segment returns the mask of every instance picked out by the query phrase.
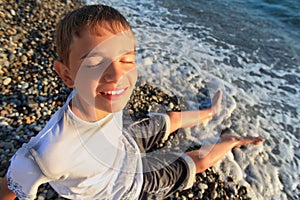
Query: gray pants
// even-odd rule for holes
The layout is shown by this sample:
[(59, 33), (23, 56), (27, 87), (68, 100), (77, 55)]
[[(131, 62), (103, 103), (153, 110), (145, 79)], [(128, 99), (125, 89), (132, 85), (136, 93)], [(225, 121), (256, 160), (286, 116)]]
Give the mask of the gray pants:
[(164, 152), (161, 150), (157, 150), (153, 148), (157, 142), (159, 142), (164, 138), (166, 130), (166, 125), (165, 121), (162, 116), (156, 116), (147, 118), (133, 124), (128, 128), (128, 130), (136, 141), (140, 149), (142, 155), (143, 167), (143, 182), (142, 191), (139, 199), (144, 200), (153, 199), (157, 200), (166, 198), (174, 192), (185, 187), (190, 179), (190, 166), (183, 157), (187, 155), (179, 155), (178, 153), (168, 152)]

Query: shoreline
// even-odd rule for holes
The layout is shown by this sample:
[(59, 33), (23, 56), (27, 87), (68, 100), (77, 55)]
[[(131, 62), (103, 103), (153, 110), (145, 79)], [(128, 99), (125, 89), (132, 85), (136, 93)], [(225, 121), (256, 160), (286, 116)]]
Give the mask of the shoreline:
[[(9, 165), (9, 160), (20, 146), (40, 131), (53, 113), (62, 105), (71, 90), (65, 88), (53, 70), (52, 64), (55, 58), (55, 48), (53, 42), (53, 35), (55, 26), (60, 16), (64, 13), (83, 4), (80, 0), (73, 1), (68, 3), (56, 0), (51, 0), (46, 2), (37, 0), (35, 1), (26, 0), (19, 4), (12, 0), (8, 0), (0, 4), (1, 9), (0, 16), (2, 19), (0, 33), (5, 36), (1, 40), (2, 47), (0, 47), (0, 70), (1, 78), (0, 83), (2, 84), (0, 130), (0, 156), (1, 158), (0, 177), (3, 177)], [(226, 181), (222, 180), (219, 174), (212, 167), (204, 172), (196, 176), (196, 181), (192, 189), (181, 192), (177, 192), (167, 199), (249, 199), (246, 187), (235, 184), (233, 179), (229, 177)], [(157, 98), (152, 98), (146, 103), (153, 104), (158, 104), (157, 99), (162, 98), (162, 102), (172, 102), (173, 106), (168, 109), (180, 110), (180, 105), (178, 108), (178, 102), (173, 102), (171, 97), (143, 83), (135, 92), (132, 97), (135, 101), (144, 97), (149, 93), (153, 94)], [(65, 199), (58, 196), (48, 183), (40, 187), (38, 191), (38, 199)], [(134, 101), (131, 101), (133, 113), (141, 112), (138, 105), (134, 107)], [(142, 94), (139, 90), (143, 90)]]

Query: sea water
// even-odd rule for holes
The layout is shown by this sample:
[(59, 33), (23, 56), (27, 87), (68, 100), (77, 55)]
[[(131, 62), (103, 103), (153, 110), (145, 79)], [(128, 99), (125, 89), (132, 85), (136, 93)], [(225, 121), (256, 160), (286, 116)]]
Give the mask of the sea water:
[(124, 14), (132, 26), (137, 40), (137, 62), (140, 78), (175, 96), (183, 97), (189, 109), (195, 109), (199, 104), (199, 88), (207, 87), (211, 96), (220, 88), (223, 92), (222, 110), (217, 118), (198, 128), (191, 130), (190, 138), (200, 142), (217, 135), (222, 128), (230, 126), (239, 136), (262, 136), (266, 141), (261, 145), (235, 149), (215, 166), (224, 177), (229, 175), (234, 177), (237, 183), (248, 186), (250, 196), (254, 199), (299, 199), (300, 193), (300, 127), (299, 123), (300, 87), (300, 0), (243, 0), (216, 0), (212, 1), (188, 0), (143, 1), (113, 0), (94, 1), (86, 2), (93, 5), (98, 2), (112, 6)]

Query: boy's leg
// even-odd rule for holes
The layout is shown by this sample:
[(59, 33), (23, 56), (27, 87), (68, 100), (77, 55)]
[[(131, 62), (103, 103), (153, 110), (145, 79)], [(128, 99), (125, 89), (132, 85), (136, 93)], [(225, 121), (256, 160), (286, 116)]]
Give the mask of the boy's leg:
[(139, 199), (143, 200), (154, 199), (158, 200), (163, 199), (174, 192), (179, 189), (184, 189), (192, 186), (195, 177), (196, 169), (194, 162), (190, 157), (183, 153), (168, 152), (154, 148), (156, 143), (163, 140), (167, 131), (167, 124), (164, 116), (160, 115), (156, 115), (149, 118), (142, 119), (142, 120), (129, 125), (126, 130), (135, 140), (140, 150), (142, 156), (143, 170), (143, 184), (141, 193)]
[(123, 116), (124, 119), (123, 130), (133, 137), (142, 153), (150, 152), (155, 149), (156, 144), (163, 141), (168, 133), (168, 125), (167, 123), (166, 116), (160, 114), (154, 115), (150, 117), (149, 116), (142, 119), (133, 123), (129, 120), (128, 119), (128, 114), (124, 113)]
[(252, 144), (256, 145), (263, 141), (263, 138), (259, 137), (246, 137), (238, 138), (227, 133), (225, 133), (221, 136), (221, 140), (220, 142), (213, 145), (209, 145), (205, 146), (200, 149), (185, 153), (190, 156), (193, 160), (196, 166), (196, 173), (199, 173), (204, 171), (208, 168), (212, 166), (217, 162), (223, 158), (227, 152), (236, 147)]
[(215, 164), (218, 161), (228, 152), (235, 147), (251, 144), (258, 144), (264, 140), (260, 137), (248, 137), (238, 138), (224, 132), (219, 143), (202, 147), (201, 149), (188, 152), (183, 155), (179, 155), (175, 153), (160, 153), (150, 152), (143, 158), (144, 176), (144, 182), (140, 199), (163, 199), (179, 189), (186, 189), (192, 186), (192, 183), (195, 177), (195, 174), (203, 171)]
[(184, 154), (168, 153), (160, 153), (156, 154), (154, 153), (143, 158), (143, 165), (144, 169), (143, 178), (144, 180), (141, 194), (139, 198), (141, 200), (146, 200), (150, 199), (163, 200), (175, 191), (189, 188), (193, 185), (195, 177), (196, 171), (195, 165), (192, 159), (188, 156)]

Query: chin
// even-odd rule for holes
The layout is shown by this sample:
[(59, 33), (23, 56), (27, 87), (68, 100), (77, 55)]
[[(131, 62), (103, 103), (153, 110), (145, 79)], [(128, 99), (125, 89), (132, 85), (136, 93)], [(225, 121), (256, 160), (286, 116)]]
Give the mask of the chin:
[(103, 104), (95, 107), (99, 110), (101, 110), (105, 112), (111, 113), (115, 113), (120, 111), (124, 109), (126, 105), (126, 102), (125, 104), (121, 103), (123, 104), (118, 103), (120, 104), (114, 105), (103, 106)]

